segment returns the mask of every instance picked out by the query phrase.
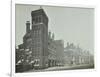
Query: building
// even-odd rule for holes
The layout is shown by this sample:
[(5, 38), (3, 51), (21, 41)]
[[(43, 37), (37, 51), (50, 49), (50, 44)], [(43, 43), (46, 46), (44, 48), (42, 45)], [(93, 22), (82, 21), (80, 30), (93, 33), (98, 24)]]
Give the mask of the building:
[(48, 63), (49, 67), (56, 66), (56, 44), (54, 38), (54, 34), (50, 34), (52, 33), (50, 31), (48, 34)]
[(38, 67), (40, 68), (44, 68), (48, 66), (48, 37), (47, 39), (48, 35), (48, 18), (45, 13), (43, 9), (38, 9), (40, 10), (36, 10), (31, 12), (32, 20), (32, 29), (30, 29), (30, 24), (28, 21), (26, 24), (26, 33), (23, 39), (23, 42), (25, 46), (25, 49), (28, 49), (32, 51), (32, 56), (35, 63), (36, 61), (36, 65), (40, 66)]
[(55, 45), (56, 43), (55, 47), (56, 45), (56, 65), (59, 66), (63, 66), (64, 64), (64, 41), (62, 40), (55, 40)]
[(54, 34), (51, 35), (51, 32), (49, 32), (49, 34), (48, 38), (49, 36), (48, 41), (48, 48), (49, 56), (48, 54), (49, 64), (48, 62), (49, 66), (60, 66), (64, 65), (64, 44), (63, 40), (55, 40), (54, 38)]
[[(64, 50), (64, 46), (62, 42), (60, 41), (62, 40), (55, 40), (54, 38), (54, 34), (51, 34), (51, 32), (48, 32), (48, 18), (43, 9), (39, 9), (39, 10), (32, 11), (31, 13), (32, 21), (31, 20), (32, 24), (28, 21), (26, 23), (26, 33), (23, 38), (23, 44), (20, 44), (18, 47), (18, 49), (16, 49), (16, 52), (22, 52), (21, 56), (19, 53), (20, 57), (20, 58), (21, 59), (17, 60), (16, 65), (20, 64), (24, 65), (28, 65), (26, 66), (30, 65), (32, 69), (33, 68), (39, 68), (37, 69), (44, 68), (55, 66), (58, 65), (63, 65), (63, 57), (62, 55)], [(17, 57), (18, 59), (18, 56)]]
[(93, 62), (93, 58), (92, 53), (91, 55), (89, 51), (85, 51), (78, 46), (76, 46), (72, 43), (68, 44), (70, 43), (68, 42), (66, 47), (64, 49), (65, 63), (67, 65), (80, 65), (85, 64), (89, 65), (93, 64), (91, 65), (95, 64)]

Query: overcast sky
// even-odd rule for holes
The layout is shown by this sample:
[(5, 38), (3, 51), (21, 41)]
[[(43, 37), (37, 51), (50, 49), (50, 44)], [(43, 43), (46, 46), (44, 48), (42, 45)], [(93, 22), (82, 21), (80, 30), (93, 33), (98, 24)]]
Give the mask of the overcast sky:
[[(49, 24), (48, 22), (49, 29), (51, 32), (55, 34), (55, 39), (60, 39), (64, 40), (64, 44), (65, 46), (67, 42), (74, 43), (76, 45), (78, 45), (79, 44), (81, 48), (88, 50), (90, 50), (92, 53), (94, 50), (94, 9), (90, 8), (92, 9), (86, 8), (80, 8), (64, 7), (56, 7), (46, 6), (42, 6), (42, 7), (46, 13), (49, 19)], [(40, 6), (24, 5), (16, 5), (15, 10), (16, 8), (16, 12), (15, 16), (16, 14), (15, 20), (16, 18), (16, 46), (22, 43), (23, 41), (23, 36), (25, 35), (26, 29), (26, 24), (25, 26), (26, 21), (31, 21), (31, 11), (36, 10), (40, 8)]]

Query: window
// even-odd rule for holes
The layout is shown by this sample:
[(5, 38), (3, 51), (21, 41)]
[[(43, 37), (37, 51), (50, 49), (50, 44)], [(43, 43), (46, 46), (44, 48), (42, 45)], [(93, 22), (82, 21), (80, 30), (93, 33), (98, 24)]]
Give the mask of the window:
[(35, 22), (35, 18), (33, 18), (32, 24), (36, 23)]
[(38, 23), (38, 17), (35, 18), (36, 23)]
[(41, 16), (39, 16), (39, 22), (41, 22)]

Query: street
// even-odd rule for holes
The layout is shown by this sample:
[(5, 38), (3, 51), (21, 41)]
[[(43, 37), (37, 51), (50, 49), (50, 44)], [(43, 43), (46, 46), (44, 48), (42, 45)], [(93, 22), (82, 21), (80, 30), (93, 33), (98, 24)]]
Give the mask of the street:
[(50, 67), (45, 69), (41, 69), (37, 70), (33, 69), (26, 72), (37, 72), (50, 71), (56, 71), (63, 70), (67, 70), (80, 69), (85, 69), (94, 68), (94, 65), (88, 65), (84, 64), (86, 65), (79, 65), (67, 66), (62, 66)]

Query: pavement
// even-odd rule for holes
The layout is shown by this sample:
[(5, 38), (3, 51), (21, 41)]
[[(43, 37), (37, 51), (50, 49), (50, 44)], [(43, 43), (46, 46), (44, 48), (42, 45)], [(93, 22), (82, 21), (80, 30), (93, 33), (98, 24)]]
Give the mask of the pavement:
[(74, 66), (69, 66), (57, 67), (52, 67), (44, 70), (48, 71), (52, 71), (63, 70), (67, 70), (80, 69), (85, 69), (94, 68), (94, 66), (92, 65), (72, 65)]
[(90, 65), (84, 64), (86, 65), (74, 65), (70, 66), (72, 65), (68, 66), (69, 65), (65, 66), (61, 66), (51, 67), (44, 69), (39, 69), (37, 70), (33, 69), (25, 72), (37, 72), (50, 71), (55, 71), (64, 70), (68, 70), (81, 69), (87, 69), (94, 68), (94, 65)]

